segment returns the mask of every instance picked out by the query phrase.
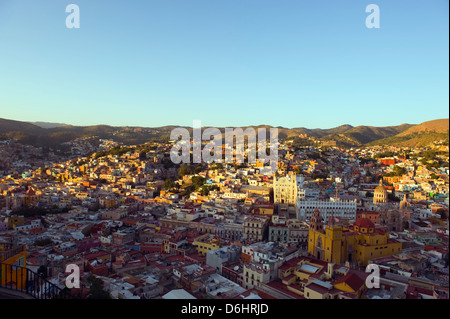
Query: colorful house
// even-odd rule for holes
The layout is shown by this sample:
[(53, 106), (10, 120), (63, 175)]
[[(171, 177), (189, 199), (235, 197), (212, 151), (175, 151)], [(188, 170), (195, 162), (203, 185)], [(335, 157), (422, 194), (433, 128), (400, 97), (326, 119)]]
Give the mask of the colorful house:
[(196, 238), (193, 244), (197, 249), (197, 251), (200, 255), (205, 256), (208, 251), (220, 248), (221, 244), (219, 238), (213, 235), (209, 234), (205, 234)]

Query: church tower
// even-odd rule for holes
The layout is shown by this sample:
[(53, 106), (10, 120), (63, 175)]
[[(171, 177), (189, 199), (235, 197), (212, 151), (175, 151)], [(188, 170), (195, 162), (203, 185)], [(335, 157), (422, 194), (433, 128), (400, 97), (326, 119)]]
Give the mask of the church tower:
[(324, 233), (323, 222), (322, 218), (318, 209), (316, 209), (310, 221), (310, 228), (308, 234), (308, 253), (318, 259), (322, 259), (324, 255)]
[(309, 227), (315, 231), (319, 231), (317, 232), (323, 231), (323, 220), (318, 209), (316, 209), (311, 219), (311, 223), (310, 221), (311, 227)]
[(407, 200), (406, 194), (405, 194), (403, 199), (400, 203), (400, 208), (401, 210), (404, 209), (408, 208), (409, 204)]

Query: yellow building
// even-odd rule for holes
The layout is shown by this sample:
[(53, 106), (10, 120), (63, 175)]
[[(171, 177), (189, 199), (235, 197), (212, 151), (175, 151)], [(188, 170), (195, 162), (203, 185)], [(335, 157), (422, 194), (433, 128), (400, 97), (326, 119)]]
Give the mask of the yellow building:
[(273, 185), (274, 201), (275, 204), (288, 204), (295, 205), (297, 201), (298, 197), (298, 188), (299, 188), (297, 179), (297, 175), (288, 175), (284, 177), (275, 177), (273, 181)]
[(268, 264), (264, 264), (252, 262), (244, 265), (243, 278), (243, 286), (247, 289), (252, 289), (259, 286), (263, 283), (267, 283), (271, 277), (270, 269)]
[(338, 264), (342, 264), (348, 261), (356, 265), (362, 266), (366, 266), (369, 260), (375, 258), (389, 256), (400, 253), (402, 248), (402, 243), (389, 239), (389, 233), (380, 229), (376, 229), (374, 224), (368, 218), (361, 218), (357, 220), (352, 227), (345, 227), (334, 224), (332, 218), (326, 226), (323, 222), (317, 209), (312, 218), (308, 238), (308, 253), (316, 258), (324, 261)]
[(340, 291), (356, 296), (356, 297), (360, 298), (362, 294), (365, 290), (366, 289), (365, 280), (356, 274), (354, 273), (350, 273), (344, 276), (343, 276), (334, 283), (334, 288)]
[(258, 205), (255, 210), (257, 210), (260, 215), (265, 215), (272, 216), (274, 213), (274, 209), (273, 205)]
[(206, 234), (200, 236), (196, 238), (193, 244), (197, 249), (197, 251), (200, 255), (205, 256), (208, 251), (220, 248), (220, 241), (218, 237), (211, 234)]
[(256, 167), (259, 168), (264, 167), (264, 163), (259, 161), (260, 160), (256, 160)]
[(0, 244), (0, 287), (4, 286), (7, 287), (14, 287), (17, 289), (25, 289), (26, 281), (26, 254), (25, 245), (14, 247), (8, 244)]
[(114, 208), (118, 206), (118, 202), (115, 197), (108, 196), (107, 195), (105, 199), (100, 201), (100, 204), (103, 205), (104, 208), (110, 209)]
[(312, 299), (322, 299), (306, 295), (307, 289), (307, 285), (322, 277), (327, 269), (327, 263), (303, 255), (302, 257), (294, 258), (284, 264), (278, 268), (278, 277), (282, 280), (282, 284), (286, 286), (286, 289), (301, 296), (303, 296)]
[(41, 196), (35, 192), (32, 188), (29, 188), (26, 192), (24, 197), (23, 198), (23, 204), (27, 206), (33, 205), (35, 204), (40, 200)]
[(24, 225), (25, 220), (24, 216), (14, 215), (7, 217), (8, 229), (15, 229), (16, 226), (20, 226)]

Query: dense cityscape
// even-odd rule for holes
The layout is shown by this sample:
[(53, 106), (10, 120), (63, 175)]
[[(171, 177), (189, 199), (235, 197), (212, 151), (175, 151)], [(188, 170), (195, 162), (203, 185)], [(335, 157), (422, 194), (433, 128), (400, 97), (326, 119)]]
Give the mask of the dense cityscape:
[[(278, 142), (278, 166), (275, 174), (267, 175), (265, 163), (228, 163), (173, 164), (169, 153), (175, 141), (130, 145), (94, 137), (78, 139), (65, 143), (68, 151), (64, 155), (9, 139), (0, 141), (0, 257), (2, 263), (27, 267), (57, 289), (75, 298), (148, 299), (448, 299), (449, 243), (448, 221), (449, 159), (448, 139), (434, 142), (422, 147), (371, 146), (343, 148), (303, 135)], [(77, 265), (80, 270), (81, 287), (66, 289), (67, 265)], [(377, 289), (367, 287), (367, 265), (379, 265), (381, 283)], [(4, 276), (1, 283), (7, 286), (9, 279)], [(21, 285), (20, 281), (13, 281), (10, 285)], [(42, 294), (49, 293), (42, 285)]]
[(116, 317), (122, 314), (184, 319), (188, 317), (273, 318), (312, 314), (312, 318), (342, 316), (403, 316), (410, 310), (413, 317), (426, 308), (439, 314), (438, 305), (450, 301), (449, 290), (449, 1), (435, 0), (317, 1), (285, 0), (60, 1), (0, 0), (0, 309), (24, 318), (28, 315)]

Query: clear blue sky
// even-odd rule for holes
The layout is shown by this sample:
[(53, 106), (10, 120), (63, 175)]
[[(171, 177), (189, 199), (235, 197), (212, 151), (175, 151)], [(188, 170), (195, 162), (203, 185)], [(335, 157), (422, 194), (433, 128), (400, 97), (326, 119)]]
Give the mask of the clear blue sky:
[[(140, 126), (183, 125), (191, 126), (194, 119), (201, 120), (203, 125), (220, 127), (265, 124), (288, 127), (329, 128), (344, 124), (384, 126), (406, 123), (416, 124), (429, 120), (448, 117), (449, 87), (449, 4), (448, 0), (345, 0), (128, 0), (0, 0), (0, 118), (28, 121), (61, 122), (76, 125), (98, 124)], [(79, 5), (81, 13), (81, 29), (67, 29), (65, 7), (71, 3)], [(381, 29), (366, 29), (366, 6), (372, 3), (379, 5)]]

